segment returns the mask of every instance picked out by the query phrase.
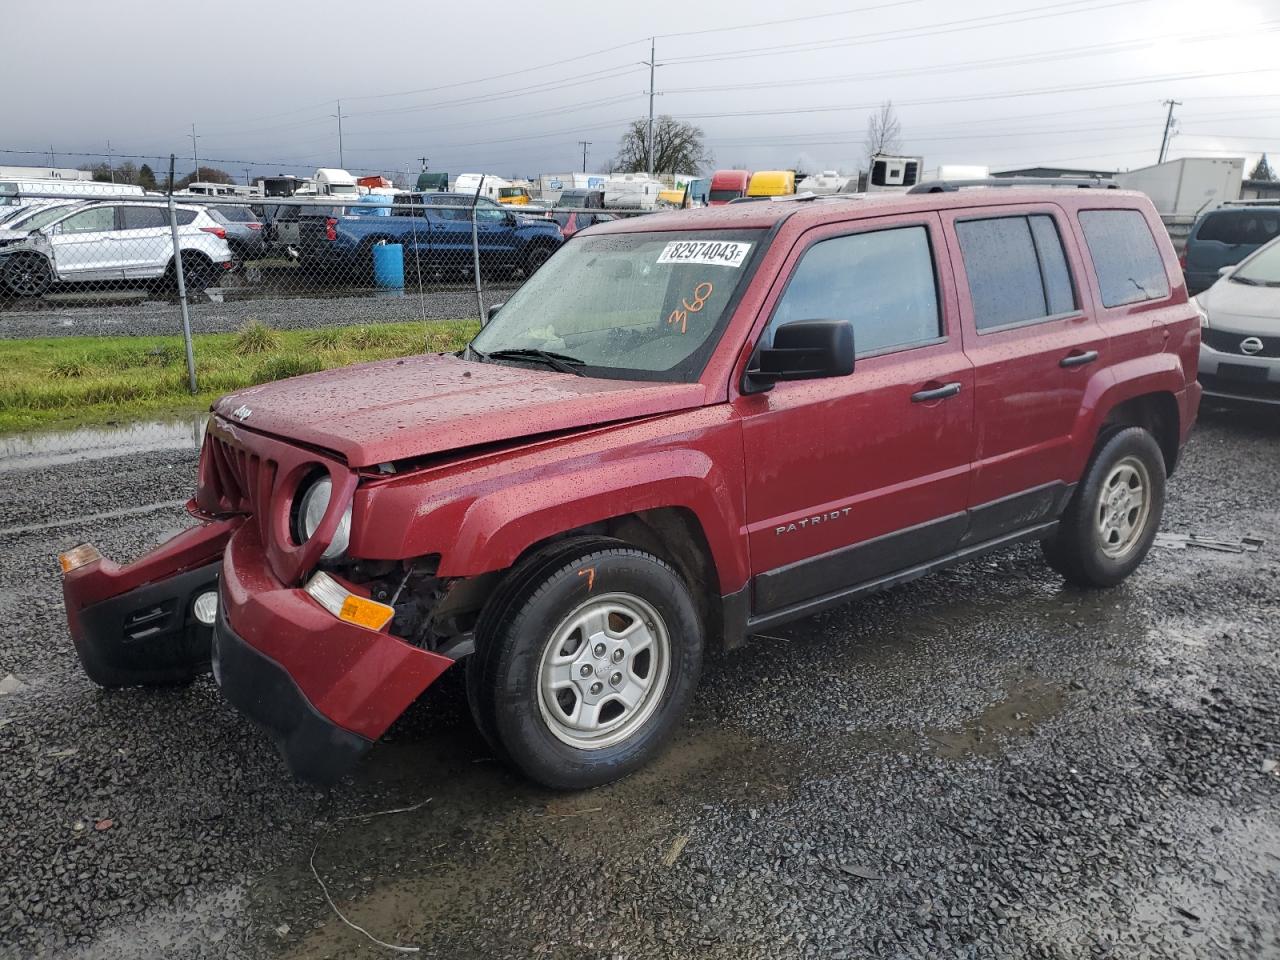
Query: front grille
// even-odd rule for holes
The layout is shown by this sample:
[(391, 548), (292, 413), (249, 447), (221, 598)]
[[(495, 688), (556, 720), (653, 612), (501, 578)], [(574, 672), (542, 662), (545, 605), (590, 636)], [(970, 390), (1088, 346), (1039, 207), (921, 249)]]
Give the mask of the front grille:
[(273, 489), (277, 466), (275, 462), (232, 444), (210, 432), (206, 436), (205, 450), (208, 466), (206, 475), (213, 483), (222, 512), (252, 514), (257, 518), (262, 532), (265, 537), (267, 506)]
[(1245, 356), (1270, 357), (1280, 357), (1280, 336), (1255, 336), (1263, 345), (1262, 350), (1252, 354), (1246, 354), (1240, 348), (1240, 344), (1254, 335), (1231, 332), (1208, 327), (1202, 329), (1202, 341), (1216, 351)]

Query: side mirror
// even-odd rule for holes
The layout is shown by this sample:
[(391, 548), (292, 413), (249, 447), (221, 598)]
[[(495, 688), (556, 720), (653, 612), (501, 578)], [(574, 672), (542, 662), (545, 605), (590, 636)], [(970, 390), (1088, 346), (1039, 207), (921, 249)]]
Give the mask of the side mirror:
[(1218, 276), (1223, 277), (1229, 276), (1234, 270), (1237, 265), (1228, 265), (1219, 268), (1218, 272)]
[(499, 302), (501, 303), (492, 304), (487, 308), (484, 323), (487, 325), (496, 316), (499, 311), (505, 304), (505, 302)]
[(820, 379), (849, 375), (854, 369), (854, 341), (852, 325), (846, 321), (830, 320), (809, 320), (785, 324), (774, 331), (772, 347), (758, 349), (746, 373), (743, 386), (743, 393), (764, 392), (780, 381)]
[(514, 225), (517, 223), (517, 219), (515, 215), (508, 211), (504, 211), (504, 222), (508, 225)]

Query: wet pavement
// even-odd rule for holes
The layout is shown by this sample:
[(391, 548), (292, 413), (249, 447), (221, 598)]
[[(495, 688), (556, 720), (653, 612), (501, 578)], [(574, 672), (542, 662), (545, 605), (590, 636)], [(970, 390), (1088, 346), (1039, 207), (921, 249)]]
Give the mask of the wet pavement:
[(290, 781), (263, 736), (222, 702), (209, 678), (178, 690), (99, 691), (81, 674), (66, 637), (53, 554), (86, 538), (124, 560), (186, 522), (178, 502), (189, 495), (196, 454), (186, 443), (88, 460), (32, 460), (0, 474), (6, 493), (0, 512), (0, 678), (12, 674), (22, 687), (0, 697), (0, 956), (96, 958), (356, 958), (397, 955), (343, 924), (325, 901), (311, 863), (342, 913), (380, 939), (436, 958), (1119, 957), (1280, 957), (1280, 779), (1268, 762), (1280, 758), (1280, 523), (1276, 505), (1280, 426), (1261, 417), (1206, 415), (1171, 486), (1165, 531), (1266, 541), (1256, 554), (1158, 548), (1126, 585), (1096, 594), (1067, 589), (1028, 545), (757, 636), (744, 650), (708, 662), (692, 717), (661, 761), (624, 782), (581, 794), (554, 794), (529, 785), (494, 762), (468, 717), (459, 671), (434, 686), (349, 780), (326, 792)]

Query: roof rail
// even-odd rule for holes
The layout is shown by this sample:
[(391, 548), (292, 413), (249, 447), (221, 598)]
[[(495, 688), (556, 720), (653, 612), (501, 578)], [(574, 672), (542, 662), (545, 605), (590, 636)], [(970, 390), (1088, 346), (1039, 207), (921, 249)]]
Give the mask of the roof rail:
[(976, 179), (924, 181), (907, 190), (908, 194), (947, 192), (953, 192), (962, 188), (975, 187), (1042, 187), (1100, 189), (1118, 189), (1119, 186), (1114, 179), (1104, 178), (1048, 177), (990, 177)]

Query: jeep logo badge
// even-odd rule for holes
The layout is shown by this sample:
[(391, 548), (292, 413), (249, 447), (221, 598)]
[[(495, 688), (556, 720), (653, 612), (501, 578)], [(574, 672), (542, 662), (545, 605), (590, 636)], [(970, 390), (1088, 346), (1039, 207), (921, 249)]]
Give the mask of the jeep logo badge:
[(1254, 335), (1245, 339), (1240, 343), (1239, 348), (1243, 354), (1254, 355), (1262, 351), (1264, 347), (1262, 340)]
[(243, 423), (251, 414), (252, 410), (248, 406), (243, 404), (231, 412), (232, 416)]

